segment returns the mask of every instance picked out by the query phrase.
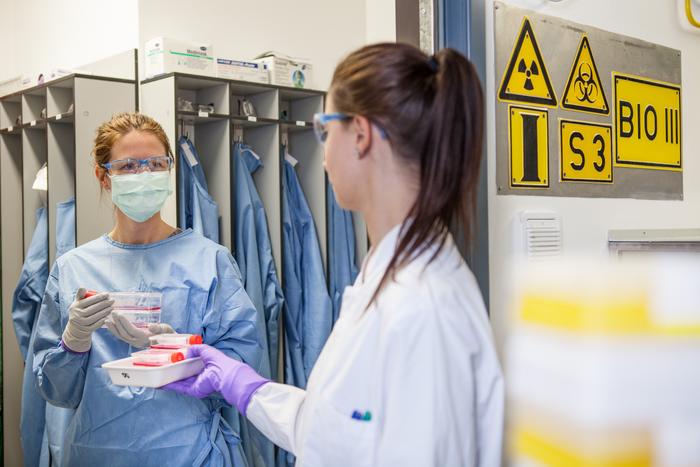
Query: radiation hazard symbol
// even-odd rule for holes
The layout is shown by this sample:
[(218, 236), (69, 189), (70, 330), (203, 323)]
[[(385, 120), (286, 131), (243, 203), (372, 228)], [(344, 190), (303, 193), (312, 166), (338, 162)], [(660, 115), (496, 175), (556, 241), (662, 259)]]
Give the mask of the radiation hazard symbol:
[(517, 40), (501, 83), (498, 99), (504, 101), (531, 103), (555, 107), (557, 106), (557, 100), (545, 64), (532, 28), (529, 19), (525, 17)]
[(608, 115), (610, 111), (600, 78), (591, 50), (588, 38), (584, 35), (581, 40), (566, 85), (563, 97), (562, 96), (561, 106), (567, 109), (600, 114)]

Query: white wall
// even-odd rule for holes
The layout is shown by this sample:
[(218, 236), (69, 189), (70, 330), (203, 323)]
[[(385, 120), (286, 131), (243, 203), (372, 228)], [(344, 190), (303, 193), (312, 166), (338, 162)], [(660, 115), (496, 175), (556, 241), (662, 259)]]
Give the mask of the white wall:
[(366, 0), (366, 38), (368, 43), (391, 41), (396, 41), (396, 0)]
[(335, 64), (346, 54), (364, 43), (395, 39), (395, 13), (394, 0), (301, 0), (296, 2), (225, 0), (212, 0), (195, 4), (184, 0), (66, 0), (59, 2), (48, 0), (0, 0), (0, 42), (3, 46), (3, 62), (0, 68), (0, 81), (23, 74), (34, 75), (58, 67), (78, 67), (144, 44), (147, 39), (160, 35), (210, 43), (215, 46), (215, 54), (239, 58), (249, 58), (271, 49), (287, 54), (311, 59), (315, 66), (314, 87), (324, 89), (330, 82)]
[[(106, 0), (1, 0), (0, 8), (0, 42), (3, 46), (3, 55), (10, 51), (7, 66), (0, 67), (0, 81), (22, 74), (35, 75), (59, 67), (74, 68), (138, 46), (138, 31), (137, 0), (110, 1)], [(4, 23), (9, 23), (10, 27), (6, 29)]]
[(2, 66), (0, 66), (0, 81), (19, 75), (20, 73), (16, 71), (16, 50), (17, 46), (16, 35), (16, 27), (17, 23), (15, 13), (17, 0), (0, 0), (0, 44), (2, 44), (4, 58)]
[(258, 0), (254, 2), (241, 0), (214, 0), (196, 3), (186, 0), (148, 0), (139, 2), (139, 36), (141, 45), (153, 37), (162, 36), (212, 44), (215, 55), (228, 58), (252, 58), (265, 51), (274, 50), (287, 55), (311, 59), (314, 65), (314, 75), (311, 87), (325, 89), (329, 85), (335, 65), (344, 55), (365, 43), (365, 1), (327, 0), (302, 0), (291, 2), (272, 0)]
[(508, 285), (506, 281), (512, 257), (512, 223), (519, 212), (526, 209), (544, 209), (558, 212), (562, 219), (564, 252), (603, 257), (607, 255), (607, 234), (609, 229), (670, 228), (700, 227), (700, 159), (698, 155), (700, 144), (700, 133), (693, 130), (700, 127), (700, 89), (697, 85), (700, 79), (700, 37), (683, 31), (678, 24), (675, 0), (564, 0), (560, 3), (534, 0), (508, 0), (507, 3), (539, 12), (678, 49), (682, 51), (682, 84), (684, 184), (684, 200), (674, 202), (625, 199), (588, 199), (520, 196), (500, 196), (496, 195), (495, 152), (495, 80), (501, 76), (494, 76), (493, 1), (487, 0), (486, 17), (487, 61), (487, 142), (489, 173), (490, 290), (491, 310), (497, 341), (501, 346), (508, 324), (507, 295)]

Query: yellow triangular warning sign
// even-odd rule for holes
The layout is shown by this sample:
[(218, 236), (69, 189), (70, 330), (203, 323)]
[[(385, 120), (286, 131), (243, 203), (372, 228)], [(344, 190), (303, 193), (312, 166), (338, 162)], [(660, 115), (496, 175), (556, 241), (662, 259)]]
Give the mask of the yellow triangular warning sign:
[(588, 112), (603, 114), (609, 114), (609, 108), (597, 68), (593, 57), (587, 37), (583, 35), (567, 81), (561, 104), (563, 108)]
[(551, 82), (538, 45), (528, 18), (525, 17), (517, 40), (504, 75), (499, 92), (499, 100), (532, 103), (557, 107), (557, 100)]

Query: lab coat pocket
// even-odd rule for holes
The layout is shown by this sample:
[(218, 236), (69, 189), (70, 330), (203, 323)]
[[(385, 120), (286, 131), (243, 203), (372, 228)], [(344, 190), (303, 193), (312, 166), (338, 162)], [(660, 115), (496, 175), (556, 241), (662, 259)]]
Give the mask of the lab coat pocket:
[[(304, 465), (335, 466), (345, 465), (360, 466), (371, 466), (377, 429), (375, 420), (371, 419), (371, 413), (359, 407), (353, 409), (347, 404), (340, 402), (332, 403), (323, 396), (319, 394), (314, 419), (311, 424), (304, 451), (303, 461)], [(343, 408), (337, 406), (342, 404)]]
[(170, 325), (179, 333), (203, 334), (203, 317), (206, 309), (207, 291), (193, 287), (189, 287), (170, 286), (162, 288), (162, 310), (161, 321)]

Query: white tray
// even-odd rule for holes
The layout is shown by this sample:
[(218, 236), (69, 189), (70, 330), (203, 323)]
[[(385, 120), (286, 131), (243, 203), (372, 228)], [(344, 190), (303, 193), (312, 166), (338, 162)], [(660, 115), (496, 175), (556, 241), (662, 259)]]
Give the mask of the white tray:
[(132, 363), (133, 357), (126, 358), (106, 363), (101, 366), (108, 371), (113, 384), (123, 386), (132, 386), (156, 388), (163, 386), (169, 383), (183, 379), (200, 373), (204, 367), (201, 358), (197, 357), (170, 364), (157, 367), (134, 366)]

